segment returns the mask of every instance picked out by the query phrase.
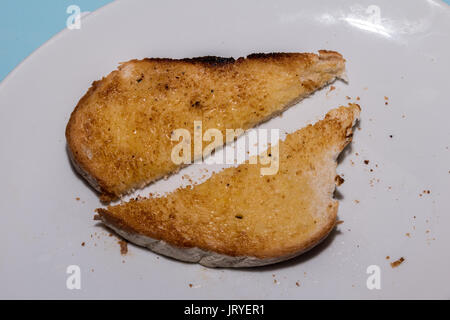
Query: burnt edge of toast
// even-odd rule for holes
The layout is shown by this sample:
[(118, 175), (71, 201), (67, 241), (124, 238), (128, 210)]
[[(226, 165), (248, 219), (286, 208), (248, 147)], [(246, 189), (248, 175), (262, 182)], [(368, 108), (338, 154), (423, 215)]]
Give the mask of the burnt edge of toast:
[(237, 59), (231, 57), (225, 58), (227, 57), (209, 56), (205, 56), (190, 58), (181, 59), (181, 61), (193, 63), (198, 63), (216, 66), (229, 64), (238, 61), (246, 59), (257, 60), (265, 60), (274, 58), (275, 59), (286, 57), (290, 57), (292, 56), (299, 55), (299, 53), (291, 53), (275, 52), (270, 53), (254, 53), (249, 55), (245, 57), (241, 57)]
[[(308, 53), (294, 53), (274, 52), (269, 53), (254, 53), (249, 55), (245, 57), (241, 57), (236, 59), (232, 57), (207, 56), (203, 56), (190, 58), (177, 59), (167, 58), (144, 58), (143, 61), (170, 62), (183, 62), (195, 64), (200, 64), (213, 67), (218, 67), (227, 65), (235, 63), (246, 59), (255, 60), (265, 60), (287, 58), (294, 56), (303, 56), (307, 57)], [(343, 57), (337, 52), (333, 51), (319, 50), (319, 54), (335, 55), (340, 58)], [(134, 61), (139, 61), (137, 60), (131, 60)]]

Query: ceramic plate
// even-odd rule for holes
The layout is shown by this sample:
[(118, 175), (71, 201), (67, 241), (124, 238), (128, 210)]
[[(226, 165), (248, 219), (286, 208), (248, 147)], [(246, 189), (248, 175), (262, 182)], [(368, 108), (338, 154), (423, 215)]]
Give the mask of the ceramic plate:
[[(117, 1), (83, 18), (80, 30), (65, 30), (45, 44), (10, 74), (0, 85), (0, 166), (1, 170), (0, 235), (0, 298), (199, 298), (268, 299), (343, 298), (450, 298), (450, 232), (450, 128), (450, 89), (448, 75), (450, 68), (450, 9), (444, 2), (428, 0), (380, 1), (181, 1)], [(119, 62), (143, 57), (167, 57), (178, 58), (211, 55), (240, 57), (255, 52), (316, 52), (319, 48), (340, 51), (347, 60), (348, 84), (336, 82), (331, 92), (329, 87), (313, 95), (263, 126), (291, 132), (319, 119), (331, 108), (354, 101), (362, 106), (361, 120), (353, 142), (337, 169), (346, 182), (338, 188), (340, 198), (339, 219), (343, 221), (326, 241), (308, 253), (285, 263), (254, 269), (208, 269), (198, 265), (179, 262), (131, 245), (126, 255), (121, 255), (117, 238), (92, 219), (94, 209), (102, 206), (93, 190), (74, 173), (67, 156), (64, 132), (70, 113), (91, 84), (117, 67)], [(159, 181), (139, 193), (171, 191), (183, 183), (182, 176), (186, 174), (197, 177), (204, 167), (196, 164), (165, 181)], [(81, 289), (67, 289), (68, 266), (78, 266), (81, 273)], [(394, 269), (390, 264), (402, 257), (404, 261)]]

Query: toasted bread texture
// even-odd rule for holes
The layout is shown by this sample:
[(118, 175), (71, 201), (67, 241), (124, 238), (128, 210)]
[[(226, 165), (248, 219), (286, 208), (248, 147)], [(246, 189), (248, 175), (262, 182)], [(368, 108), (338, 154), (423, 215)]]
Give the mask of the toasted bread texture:
[(195, 121), (202, 121), (203, 129), (216, 128), (225, 133), (225, 129), (248, 129), (278, 114), (301, 99), (343, 75), (346, 62), (338, 52), (320, 51), (318, 55), (309, 53), (287, 53), (255, 54), (240, 59), (209, 57), (177, 60), (169, 59), (154, 59), (134, 60), (121, 64), (119, 68), (100, 81), (96, 81), (74, 109), (67, 126), (66, 133), (69, 155), (76, 168), (94, 188), (101, 192), (105, 201), (119, 197), (178, 170), (181, 166), (174, 163), (171, 158), (171, 151), (178, 142), (171, 139), (174, 129), (186, 128), (193, 135)]
[(261, 165), (247, 162), (236, 167), (228, 168), (216, 174), (202, 184), (177, 190), (163, 197), (133, 200), (127, 203), (96, 210), (103, 222), (128, 240), (162, 254), (186, 261), (195, 262), (212, 267), (245, 267), (269, 264), (288, 259), (308, 250), (329, 234), (336, 222), (338, 202), (332, 198), (336, 185), (336, 159), (345, 146), (352, 140), (352, 127), (359, 116), (360, 107), (354, 103), (347, 107), (340, 107), (329, 112), (323, 120), (288, 135), (285, 140), (279, 143), (279, 169), (276, 174), (264, 176), (260, 173)]

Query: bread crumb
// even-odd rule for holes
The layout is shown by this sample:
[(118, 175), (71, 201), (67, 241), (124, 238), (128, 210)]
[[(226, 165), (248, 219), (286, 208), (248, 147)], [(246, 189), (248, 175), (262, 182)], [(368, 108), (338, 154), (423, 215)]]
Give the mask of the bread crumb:
[(118, 243), (120, 246), (120, 251), (121, 255), (126, 255), (128, 251), (128, 245), (127, 247), (128, 242), (124, 240), (119, 240)]
[(300, 284), (298, 280), (296, 283), (297, 288), (298, 287), (300, 287)]
[(361, 202), (358, 200), (354, 200), (355, 203), (358, 204)]
[(389, 260), (390, 258), (390, 256), (386, 256), (386, 260)]
[(394, 268), (398, 267), (401, 264), (405, 261), (404, 257), (403, 257), (399, 258), (399, 259), (395, 261), (390, 263), (391, 267)]
[(192, 288), (194, 286), (190, 283), (189, 282), (189, 287)]
[(85, 242), (82, 242), (81, 245), (82, 246), (84, 247), (85, 246)]
[(336, 175), (335, 180), (336, 185), (338, 186), (342, 185), (345, 181), (340, 175)]
[(411, 233), (409, 233), (404, 234), (408, 237), (412, 236), (409, 234)]
[(334, 89), (335, 91), (335, 86), (330, 86), (330, 88), (329, 92), (333, 91)]
[(364, 160), (364, 164), (367, 165), (369, 164), (369, 160)]
[(78, 201), (80, 201), (80, 198), (78, 197), (74, 198)]
[(351, 98), (352, 97), (346, 96), (347, 100), (350, 100)]

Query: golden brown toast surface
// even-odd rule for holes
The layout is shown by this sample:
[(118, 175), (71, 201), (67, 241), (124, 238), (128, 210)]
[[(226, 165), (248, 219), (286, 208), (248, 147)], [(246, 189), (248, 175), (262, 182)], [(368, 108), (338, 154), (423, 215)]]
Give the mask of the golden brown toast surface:
[(140, 235), (163, 241), (177, 247), (190, 248), (194, 247), (231, 256), (250, 256), (263, 259), (288, 255), (308, 249), (325, 237), (335, 225), (338, 202), (332, 199), (335, 184), (337, 156), (352, 139), (352, 127), (359, 115), (360, 109), (358, 105), (353, 104), (348, 107), (342, 107), (330, 111), (323, 120), (288, 135), (285, 141), (279, 143), (279, 171), (274, 175), (264, 176), (260, 174), (261, 165), (245, 163), (237, 167), (229, 168), (215, 174), (208, 180), (201, 184), (175, 191), (164, 197), (135, 200), (119, 205), (97, 210), (102, 220), (108, 225), (131, 234)]
[(120, 196), (176, 171), (180, 167), (171, 161), (171, 150), (178, 141), (171, 141), (171, 135), (175, 129), (186, 128), (193, 134), (193, 122), (200, 119), (203, 123), (203, 129), (216, 128), (220, 130), (240, 128), (246, 130), (270, 118), (343, 74), (346, 62), (339, 53), (320, 50), (319, 55), (306, 53), (257, 54), (235, 60), (211, 57), (178, 60), (158, 59), (133, 60), (122, 64), (118, 69), (99, 81), (95, 82), (78, 104), (70, 118), (66, 131), (69, 152), (75, 165), (94, 187), (103, 193), (105, 200)]

